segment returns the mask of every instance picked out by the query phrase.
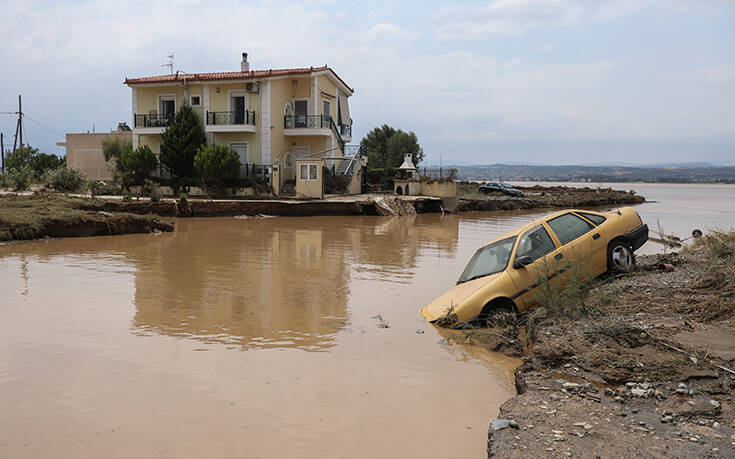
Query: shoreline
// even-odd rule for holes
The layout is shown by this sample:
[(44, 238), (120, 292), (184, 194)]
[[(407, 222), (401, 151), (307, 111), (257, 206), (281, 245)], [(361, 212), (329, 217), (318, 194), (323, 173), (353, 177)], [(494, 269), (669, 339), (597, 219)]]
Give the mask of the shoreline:
[[(735, 275), (735, 234), (715, 233), (677, 255), (641, 256), (637, 270), (624, 276), (602, 282), (581, 296), (576, 307), (561, 313), (540, 308), (530, 313), (525, 327), (498, 324), (493, 330), (468, 330), (458, 341), (490, 349), (505, 355), (522, 358), (522, 364), (514, 371), (517, 394), (502, 404), (497, 418), (489, 424), (487, 446), (488, 457), (625, 457), (642, 455), (646, 457), (732, 457), (735, 453), (735, 409), (733, 397), (735, 384), (735, 287), (730, 281)], [(666, 272), (656, 269), (661, 261), (674, 264), (674, 271)], [(717, 238), (724, 240), (719, 246), (711, 241)]]

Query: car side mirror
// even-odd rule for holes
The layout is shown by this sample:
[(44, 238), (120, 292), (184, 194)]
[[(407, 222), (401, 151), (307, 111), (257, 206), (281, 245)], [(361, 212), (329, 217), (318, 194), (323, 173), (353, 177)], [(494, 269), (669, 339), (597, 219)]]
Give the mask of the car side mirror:
[(513, 266), (516, 269), (524, 268), (528, 265), (532, 263), (533, 263), (533, 259), (529, 256), (520, 256), (515, 259)]

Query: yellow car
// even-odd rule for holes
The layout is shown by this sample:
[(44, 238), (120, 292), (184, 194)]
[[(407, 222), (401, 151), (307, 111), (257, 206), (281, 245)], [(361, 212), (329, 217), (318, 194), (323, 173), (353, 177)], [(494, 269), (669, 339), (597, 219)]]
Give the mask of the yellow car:
[(422, 309), (421, 315), (427, 321), (448, 327), (458, 327), (480, 318), (485, 319), (498, 312), (525, 312), (540, 302), (538, 287), (558, 276), (558, 281), (564, 282), (568, 276), (575, 275), (589, 279), (609, 271), (625, 271), (635, 263), (633, 252), (648, 240), (648, 228), (632, 208), (623, 208), (607, 213), (584, 210), (568, 210), (557, 212), (534, 221), (491, 241), (478, 249), (471, 259), (453, 288)]

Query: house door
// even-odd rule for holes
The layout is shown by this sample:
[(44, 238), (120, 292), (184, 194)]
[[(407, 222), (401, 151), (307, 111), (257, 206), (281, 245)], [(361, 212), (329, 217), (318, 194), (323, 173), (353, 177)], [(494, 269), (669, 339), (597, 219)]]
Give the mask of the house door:
[(245, 124), (245, 96), (233, 96), (231, 102), (232, 109), (233, 113), (232, 124)]
[(230, 148), (235, 151), (238, 155), (241, 163), (241, 171), (240, 176), (243, 177), (248, 175), (248, 167), (249, 163), (248, 150), (248, 143), (231, 143)]
[(321, 127), (329, 127), (329, 120), (331, 116), (331, 105), (329, 101), (325, 100), (323, 100), (323, 104), (322, 117), (323, 122)]
[(308, 101), (304, 100), (296, 100), (294, 103), (295, 127), (307, 127), (307, 119)]
[(164, 97), (161, 97), (159, 101), (159, 112), (162, 118), (167, 119), (172, 118), (175, 114), (175, 100), (173, 96), (168, 96)]

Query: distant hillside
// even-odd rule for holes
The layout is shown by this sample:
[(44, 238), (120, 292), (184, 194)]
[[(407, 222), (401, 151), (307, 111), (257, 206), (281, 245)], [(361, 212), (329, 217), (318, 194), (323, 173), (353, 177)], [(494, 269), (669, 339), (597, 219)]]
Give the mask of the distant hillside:
[(695, 165), (684, 165), (661, 167), (593, 166), (564, 165), (560, 166), (518, 165), (494, 164), (481, 166), (473, 165), (444, 166), (444, 169), (457, 169), (457, 179), (468, 180), (536, 181), (610, 182), (652, 182), (675, 183), (735, 183), (735, 167), (702, 167)]

